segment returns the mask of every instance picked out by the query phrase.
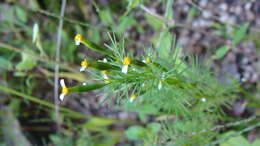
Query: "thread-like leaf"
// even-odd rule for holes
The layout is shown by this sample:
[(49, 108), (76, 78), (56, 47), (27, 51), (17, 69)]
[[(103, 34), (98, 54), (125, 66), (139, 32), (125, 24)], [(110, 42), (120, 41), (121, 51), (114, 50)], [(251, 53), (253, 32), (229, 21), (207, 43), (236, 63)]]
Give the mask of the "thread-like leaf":
[(101, 53), (105, 55), (112, 56), (112, 53), (110, 51), (103, 48), (102, 48), (93, 42), (85, 39), (81, 42), (85, 45), (85, 46), (93, 50), (94, 51), (100, 52)]
[(107, 63), (101, 62), (91, 62), (91, 67), (96, 69), (99, 70), (120, 70), (120, 67), (112, 65)]
[(70, 91), (76, 93), (86, 92), (102, 88), (103, 87), (108, 84), (89, 84), (87, 85), (80, 85), (69, 88)]
[(142, 67), (147, 65), (143, 62), (139, 60), (135, 59), (133, 60), (133, 64), (134, 64), (138, 66), (141, 66)]

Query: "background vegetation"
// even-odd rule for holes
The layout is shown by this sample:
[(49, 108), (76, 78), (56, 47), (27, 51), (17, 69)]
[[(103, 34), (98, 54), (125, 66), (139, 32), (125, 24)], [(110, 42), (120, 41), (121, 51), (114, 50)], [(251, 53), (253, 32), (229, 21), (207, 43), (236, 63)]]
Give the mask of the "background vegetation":
[[(1, 145), (206, 145), (239, 146), (260, 145), (259, 135), (260, 86), (259, 82), (260, 74), (260, 65), (259, 61), (260, 45), (259, 41), (260, 33), (260, 3), (256, 0), (166, 0), (94, 0), (84, 0), (66, 1), (64, 17), (60, 16), (62, 8), (62, 1), (56, 0), (5, 0), (0, 2), (0, 31), (1, 35), (0, 46), (0, 75)], [(161, 92), (157, 92), (158, 78), (148, 83), (153, 88), (132, 104), (128, 102), (128, 92), (130, 88), (143, 86), (139, 84), (124, 84), (115, 85), (110, 88), (83, 93), (66, 95), (64, 102), (54, 102), (55, 70), (55, 66), (60, 65), (59, 78), (64, 78), (69, 87), (79, 85), (83, 82), (94, 82), (98, 73), (94, 71), (86, 74), (79, 71), (81, 61), (86, 58), (94, 60), (101, 60), (106, 56), (83, 45), (75, 46), (74, 37), (78, 33), (95, 43), (104, 48), (110, 47), (121, 50), (125, 48), (126, 53), (130, 56), (141, 60), (148, 56), (162, 65), (167, 67), (169, 75), (176, 75), (178, 79), (183, 79), (183, 75), (177, 76), (178, 72), (184, 72), (185, 79), (190, 75), (190, 82), (199, 82), (198, 89), (181, 82), (177, 84), (174, 91), (165, 89)], [(205, 103), (190, 109), (183, 105), (175, 104), (186, 102), (184, 100), (195, 100), (188, 94), (195, 95), (200, 90), (210, 95), (222, 96), (216, 100), (221, 104), (215, 104), (208, 97)], [(156, 77), (161, 76), (162, 71), (152, 66), (152, 71)], [(60, 61), (55, 55), (58, 48), (59, 37), (61, 40)], [(210, 109), (216, 106), (216, 112), (212, 114), (205, 113), (203, 109)], [(181, 101), (168, 99), (171, 95), (184, 97)], [(176, 49), (180, 53), (174, 58), (170, 53), (177, 54)], [(139, 83), (146, 81), (140, 77)], [(59, 27), (60, 21), (63, 21), (63, 26)], [(59, 105), (59, 114), (57, 114), (57, 105)], [(128, 83), (133, 78), (129, 76)], [(176, 66), (177, 70), (170, 70)], [(146, 71), (143, 76), (149, 75)], [(195, 62), (194, 67), (190, 65)], [(172, 123), (179, 120), (177, 124)]]

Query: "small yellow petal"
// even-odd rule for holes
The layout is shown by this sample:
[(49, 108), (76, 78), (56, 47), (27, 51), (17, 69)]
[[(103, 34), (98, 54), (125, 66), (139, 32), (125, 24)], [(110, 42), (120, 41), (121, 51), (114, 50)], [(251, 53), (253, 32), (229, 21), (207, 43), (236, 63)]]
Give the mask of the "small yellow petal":
[(62, 86), (62, 94), (66, 95), (67, 94), (69, 93), (69, 87), (68, 89), (65, 85), (63, 88)]
[(147, 57), (145, 60), (145, 63), (151, 63), (151, 61), (152, 63), (151, 58)]
[(123, 61), (123, 65), (127, 66), (131, 64), (132, 60), (128, 57), (125, 57)]
[(108, 74), (110, 72), (107, 70), (102, 70), (101, 73), (104, 74)]
[(77, 34), (74, 38), (75, 42), (76, 41), (82, 42), (84, 40), (81, 34)]
[(90, 62), (89, 62), (85, 60), (81, 62), (81, 67), (82, 67), (86, 68), (90, 66)]
[(136, 99), (138, 96), (134, 94), (133, 95), (132, 94), (130, 98), (132, 99)]

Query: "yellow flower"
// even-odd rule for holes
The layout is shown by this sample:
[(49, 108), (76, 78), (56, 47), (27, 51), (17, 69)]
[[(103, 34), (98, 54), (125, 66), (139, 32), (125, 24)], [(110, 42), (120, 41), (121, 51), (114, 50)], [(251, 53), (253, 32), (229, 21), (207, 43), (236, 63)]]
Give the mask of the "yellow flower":
[(83, 35), (78, 34), (74, 37), (75, 43), (76, 45), (80, 45), (80, 43), (82, 43), (84, 39), (82, 36)]
[(137, 98), (139, 97), (135, 94), (132, 94), (130, 97), (130, 102), (132, 102)]
[(146, 64), (153, 62), (150, 60), (152, 59), (148, 57), (146, 58), (141, 62), (148, 63)]
[(108, 70), (104, 70), (100, 72), (102, 73), (102, 75), (105, 80), (108, 80), (110, 78), (106, 75), (108, 74)]
[(62, 92), (59, 97), (62, 102), (66, 94), (67, 95), (69, 92), (69, 88), (67, 88), (67, 85), (66, 87), (64, 79), (61, 79), (60, 82), (60, 84), (62, 88)]
[(86, 68), (90, 66), (90, 62), (89, 62), (85, 60), (81, 62), (81, 65), (80, 72), (84, 71)]
[(122, 72), (126, 74), (128, 71), (128, 67), (131, 63), (132, 61), (129, 57), (125, 57), (123, 61), (123, 63)]

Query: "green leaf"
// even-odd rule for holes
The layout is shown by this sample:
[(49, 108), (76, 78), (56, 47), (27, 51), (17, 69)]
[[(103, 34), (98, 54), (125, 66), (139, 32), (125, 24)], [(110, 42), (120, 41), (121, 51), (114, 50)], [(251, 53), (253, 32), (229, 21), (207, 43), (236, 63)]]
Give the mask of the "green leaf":
[(125, 135), (126, 135), (128, 139), (135, 140), (141, 140), (145, 133), (145, 131), (146, 129), (140, 126), (133, 126), (129, 128), (125, 131)]
[(165, 18), (168, 19), (173, 19), (173, 7), (172, 9), (173, 4), (173, 0), (167, 0), (166, 7)]
[(99, 16), (101, 20), (101, 22), (107, 25), (111, 25), (114, 24), (114, 21), (110, 10), (108, 9), (103, 9), (105, 10), (100, 10), (99, 12)]
[(94, 117), (90, 119), (85, 125), (87, 127), (92, 126), (96, 126), (94, 127), (99, 126), (108, 126), (114, 123), (115, 122), (117, 121), (113, 119), (104, 118), (100, 117)]
[(94, 51), (100, 52), (101, 53), (105, 55), (112, 56), (112, 53), (110, 51), (103, 48), (102, 48), (93, 42), (88, 40), (84, 39), (82, 43), (87, 47), (93, 50)]
[(128, 0), (127, 12), (128, 11), (129, 11), (134, 8), (135, 8), (141, 4), (141, 0)]
[(12, 63), (8, 60), (4, 59), (6, 58), (0, 57), (0, 68), (2, 68), (7, 70), (11, 70), (12, 68)]
[(252, 144), (251, 146), (260, 146), (260, 139), (256, 139)]
[(96, 62), (91, 62), (91, 67), (96, 69), (99, 70), (121, 70), (121, 68), (117, 66), (112, 65), (107, 63), (95, 61)]
[(101, 39), (100, 32), (96, 29), (89, 29), (88, 32), (88, 37), (91, 37), (93, 41), (93, 42), (98, 43), (100, 43)]
[(134, 64), (141, 67), (145, 66), (147, 65), (143, 62), (139, 60), (135, 59), (133, 60), (133, 64)]
[(27, 20), (27, 14), (25, 10), (18, 6), (15, 7), (16, 14), (19, 20), (21, 20), (24, 24)]
[(26, 70), (30, 70), (34, 68), (37, 64), (37, 62), (35, 58), (31, 56), (24, 53), (22, 55), (22, 60), (16, 67), (16, 69), (21, 71)]
[[(250, 144), (244, 137), (240, 135), (240, 136), (233, 137), (224, 142), (220, 143), (220, 146), (250, 146)], [(228, 132), (222, 135), (222, 137), (227, 137), (235, 133), (234, 131), (229, 131), (231, 132)]]
[(156, 30), (157, 30), (161, 29), (164, 24), (164, 22), (156, 17), (148, 14), (145, 14), (145, 17), (149, 25), (150, 25)]
[(91, 91), (94, 90), (99, 89), (107, 85), (108, 84), (89, 84), (87, 85), (80, 85), (69, 88), (70, 91), (74, 93), (78, 93)]
[(126, 29), (130, 27), (135, 24), (136, 24), (136, 22), (134, 18), (130, 15), (131, 16), (124, 16), (120, 18), (120, 22), (118, 26), (116, 26), (116, 29), (118, 33), (124, 33)]
[(216, 53), (214, 53), (216, 54), (212, 56), (212, 59), (217, 59), (215, 60), (223, 58), (230, 49), (228, 46), (223, 46), (219, 48), (218, 48)]
[(235, 33), (233, 37), (233, 44), (235, 44), (235, 45), (239, 43), (240, 43), (241, 39), (242, 41), (246, 35), (247, 29), (248, 31), (249, 23), (247, 23), (245, 24), (238, 29)]
[(156, 48), (158, 53), (160, 54), (160, 57), (164, 58), (168, 58), (171, 50), (172, 42), (172, 36), (169, 30), (168, 32), (168, 29), (165, 29), (160, 35), (159, 41), (157, 43), (157, 48)]
[(149, 125), (148, 123), (147, 129), (151, 131), (152, 133), (156, 133), (161, 129), (161, 125), (158, 123), (150, 123)]
[(196, 16), (198, 15), (199, 11), (195, 8), (191, 8), (188, 13), (187, 19), (188, 21), (192, 21), (195, 17)]

